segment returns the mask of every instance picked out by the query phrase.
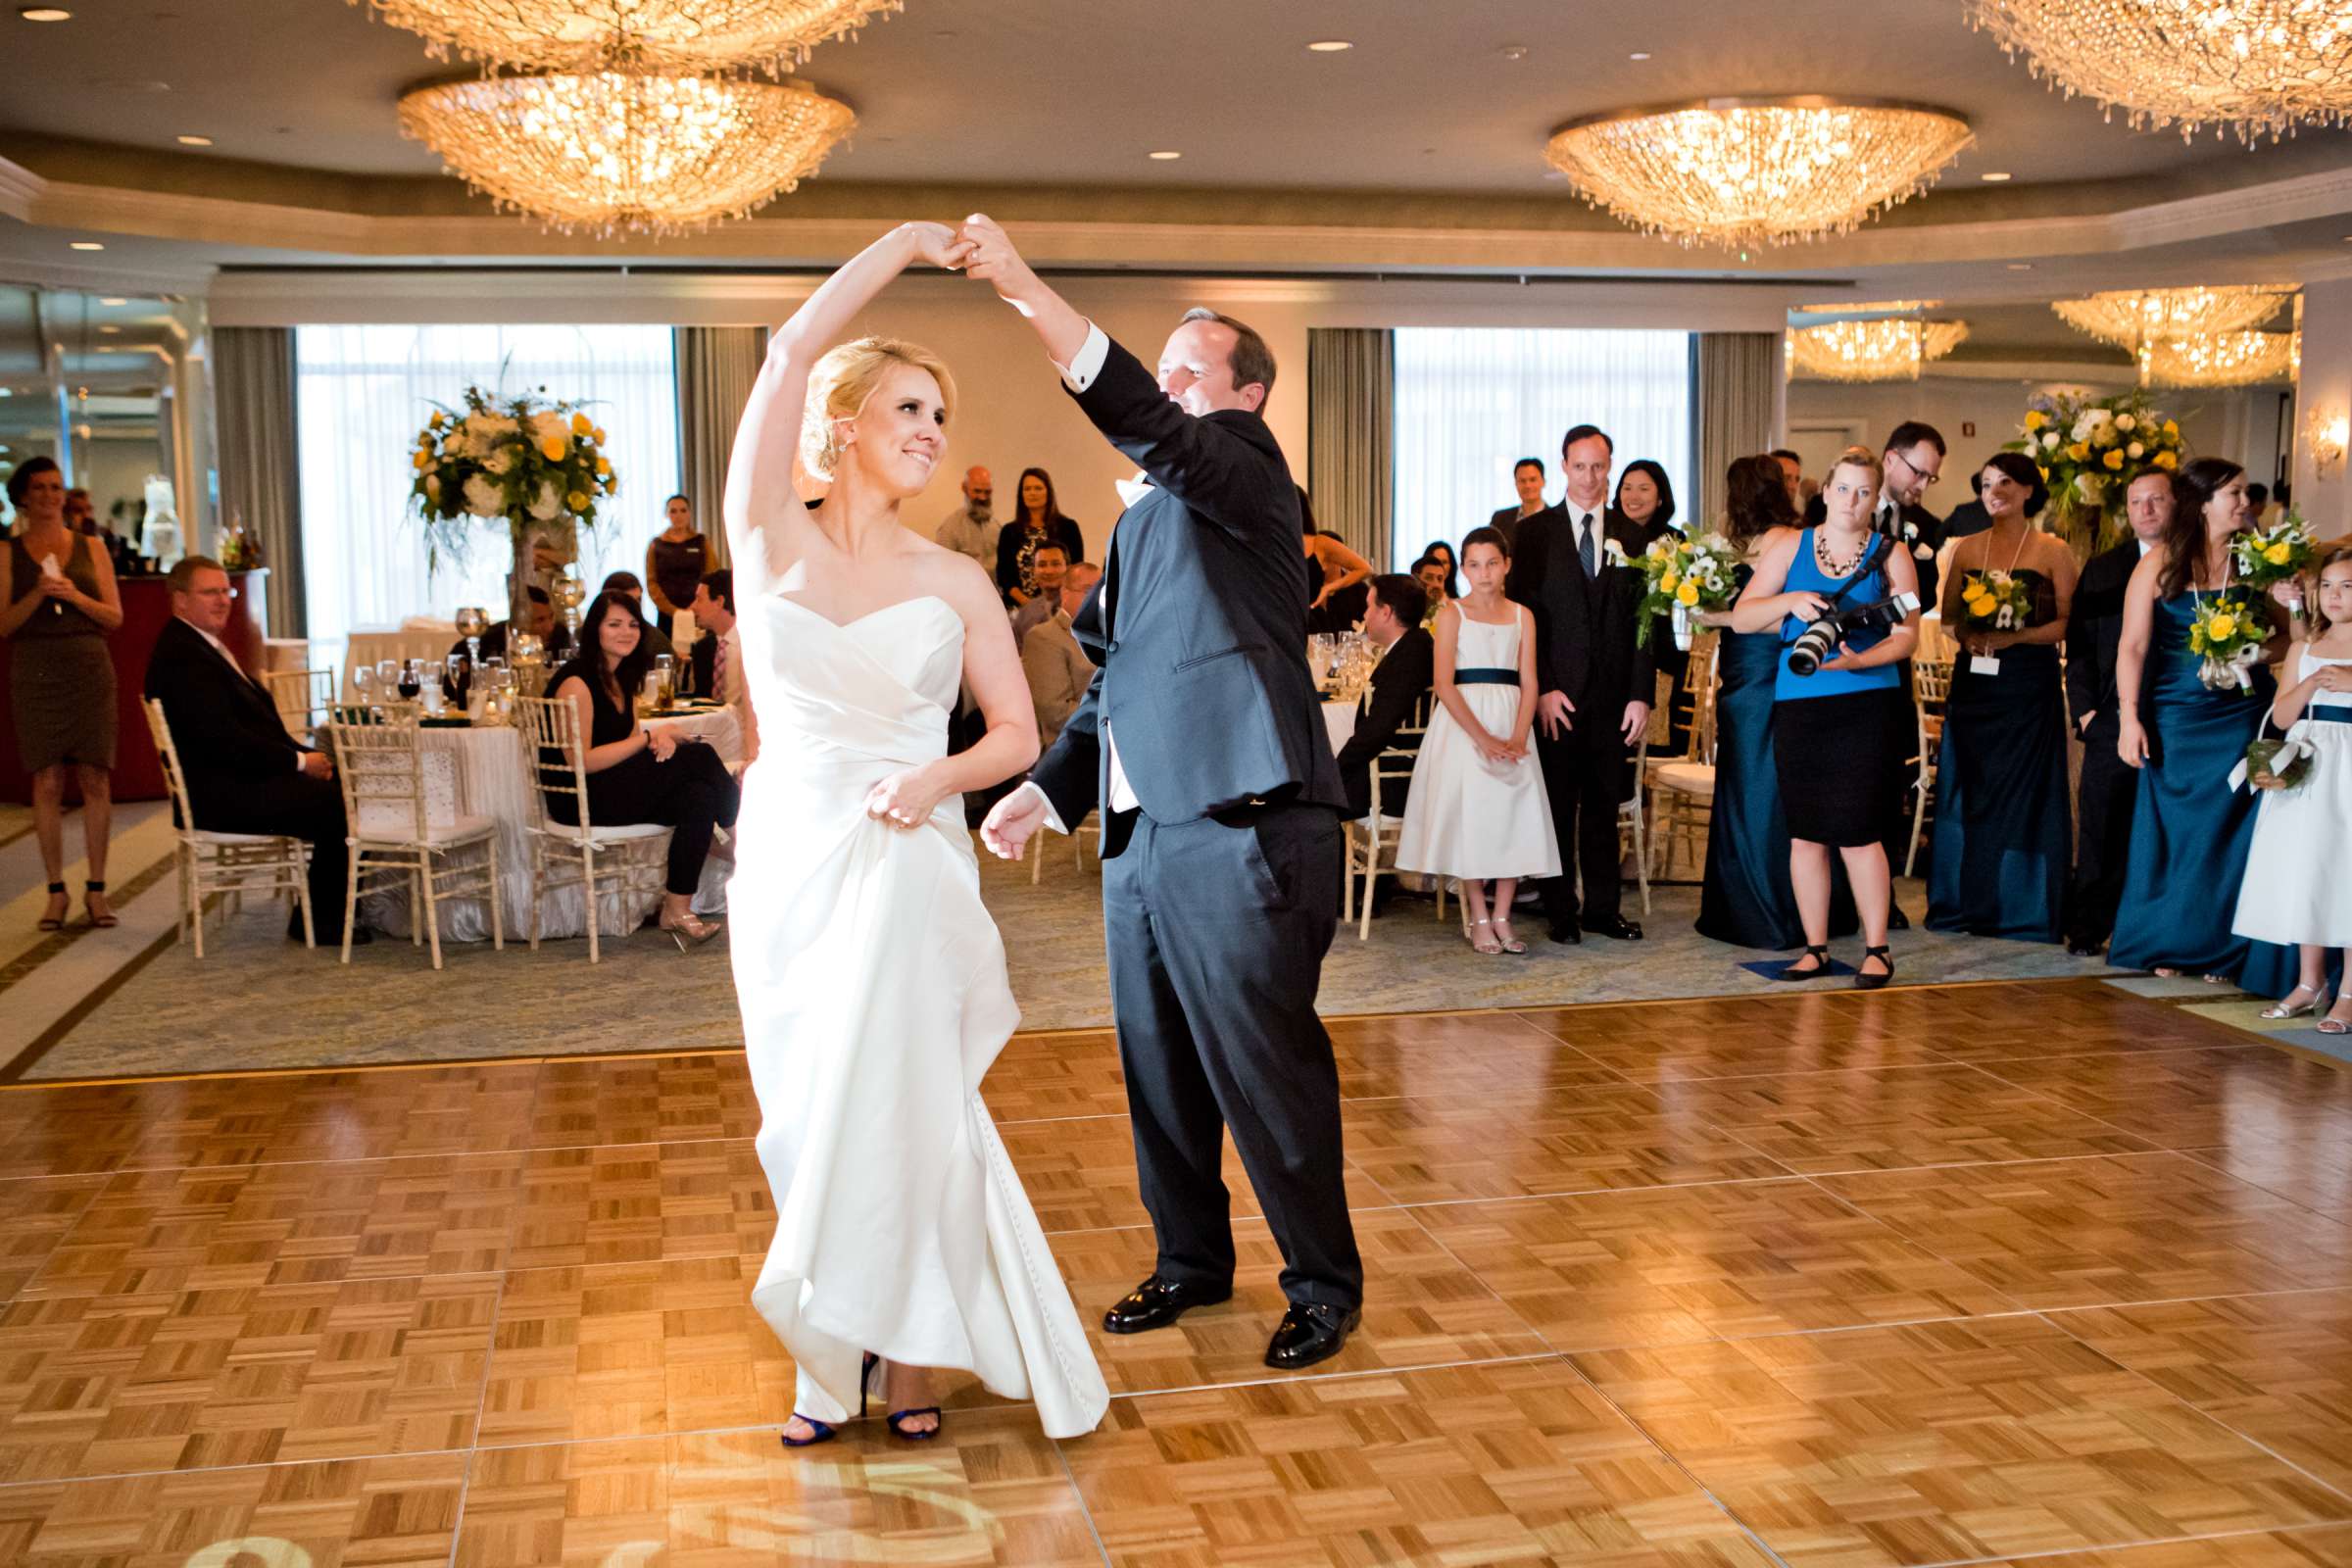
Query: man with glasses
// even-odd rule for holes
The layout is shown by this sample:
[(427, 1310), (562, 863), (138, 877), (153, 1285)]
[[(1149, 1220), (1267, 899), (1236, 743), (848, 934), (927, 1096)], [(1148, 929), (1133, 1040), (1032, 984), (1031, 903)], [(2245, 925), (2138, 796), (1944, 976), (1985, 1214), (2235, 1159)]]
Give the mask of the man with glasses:
[[(1909, 419), (1894, 426), (1883, 449), (1885, 482), (1874, 516), (1874, 527), (1911, 553), (1919, 579), (1919, 594), (1923, 607), (1933, 609), (1938, 602), (1937, 555), (1946, 541), (1945, 524), (1922, 505), (1928, 490), (1937, 484), (1947, 449), (1943, 437), (1932, 424)], [(1805, 510), (1806, 525), (1817, 526), (1825, 514), (1823, 504), (1817, 495)]]

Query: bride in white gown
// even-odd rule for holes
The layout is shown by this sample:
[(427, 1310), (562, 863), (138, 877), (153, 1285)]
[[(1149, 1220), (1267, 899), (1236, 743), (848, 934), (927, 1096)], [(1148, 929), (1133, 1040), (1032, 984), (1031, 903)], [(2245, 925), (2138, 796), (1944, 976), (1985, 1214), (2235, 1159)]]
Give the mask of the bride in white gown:
[[(874, 1391), (899, 1438), (932, 1438), (941, 1423), (927, 1369), (963, 1368), (1003, 1397), (1033, 1400), (1048, 1436), (1077, 1436), (1100, 1423), (1108, 1394), (1042, 1232), (978, 1091), (984, 1074), (1018, 1021), (999, 934), (983, 905), (960, 795), (1017, 774), (1038, 757), (1033, 706), (997, 589), (977, 564), (904, 528), (900, 503), (923, 490), (941, 460), (956, 391), (943, 364), (913, 346), (868, 337), (823, 352), (883, 286), (913, 262), (956, 268), (965, 248), (945, 225), (912, 223), (889, 233), (838, 271), (772, 336), (733, 448), (723, 510), (739, 594), (741, 647), (762, 753), (746, 776), (736, 870), (729, 889), (733, 965), (761, 1126), (756, 1148), (775, 1195), (779, 1221), (752, 1300), (797, 1360), (798, 1387), (787, 1446), (823, 1442)], [(943, 754), (960, 684), (969, 686), (987, 722), (986, 738), (954, 758)], [(794, 494), (795, 453), (830, 492), (811, 510)]]

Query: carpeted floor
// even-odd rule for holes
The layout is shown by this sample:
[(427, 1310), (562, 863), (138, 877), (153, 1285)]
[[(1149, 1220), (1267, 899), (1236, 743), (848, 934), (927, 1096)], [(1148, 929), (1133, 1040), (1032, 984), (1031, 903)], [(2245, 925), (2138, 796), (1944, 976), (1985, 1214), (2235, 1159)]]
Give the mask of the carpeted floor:
[[(356, 951), (351, 967), (282, 941), (282, 912), (253, 906), (209, 944), (205, 962), (168, 941), (92, 1004), (65, 1015), (22, 1075), (32, 1081), (232, 1067), (275, 1068), (531, 1055), (739, 1048), (741, 1041), (725, 939), (686, 956), (650, 931), (605, 945), (605, 961), (591, 969), (581, 941), (548, 943), (535, 955), (521, 947), (451, 946), (440, 974), (408, 943), (381, 942)], [(1320, 1007), (1328, 1015), (1515, 1007), (1779, 992), (1740, 964), (1776, 957), (1706, 941), (1691, 933), (1695, 889), (1657, 889), (1644, 943), (1589, 942), (1573, 948), (1537, 940), (1526, 956), (1482, 957), (1464, 945), (1450, 911), (1442, 925), (1427, 899), (1399, 899), (1374, 925), (1369, 943), (1343, 929), (1325, 968)], [(1098, 870), (1074, 867), (1068, 844), (1055, 842), (1042, 885), (1030, 886), (1027, 869), (984, 859), (984, 889), (1004, 930), (1026, 1029), (1097, 1028), (1111, 1021), (1102, 955)], [(1897, 935), (1898, 983), (2082, 976), (2109, 971), (2050, 947), (1913, 932)], [(1900, 897), (1916, 916), (1923, 905), (1917, 884), (1903, 884)], [(1533, 941), (1544, 928), (1532, 918), (1521, 929)], [(1851, 962), (1859, 943), (1844, 943), (1838, 956)]]

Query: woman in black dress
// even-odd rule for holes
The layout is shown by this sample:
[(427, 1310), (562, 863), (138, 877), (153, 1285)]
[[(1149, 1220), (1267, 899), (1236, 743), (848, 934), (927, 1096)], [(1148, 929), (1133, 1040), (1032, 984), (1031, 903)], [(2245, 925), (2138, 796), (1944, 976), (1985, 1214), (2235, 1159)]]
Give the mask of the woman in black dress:
[(997, 583), (1010, 607), (1025, 603), (1039, 592), (1034, 573), (1034, 553), (1039, 544), (1051, 540), (1064, 546), (1068, 562), (1074, 564), (1086, 560), (1083, 534), (1077, 522), (1060, 514), (1051, 475), (1040, 467), (1024, 468), (1016, 488), (1015, 515), (1003, 529), (998, 540)]
[[(720, 926), (697, 919), (690, 907), (716, 827), (734, 827), (740, 804), (739, 787), (710, 746), (656, 733), (635, 718), (634, 701), (652, 662), (645, 648), (645, 624), (633, 599), (623, 593), (602, 593), (590, 604), (582, 626), (588, 650), (559, 669), (551, 681), (551, 696), (572, 703), (587, 740), (586, 765), (589, 807), (594, 821), (605, 824), (659, 823), (672, 827), (660, 925), (685, 950), (717, 934)], [(566, 825), (577, 825), (572, 796), (549, 794), (549, 814)], [(542, 757), (543, 769), (558, 760)]]
[(695, 529), (692, 503), (683, 493), (670, 496), (665, 504), (666, 529), (649, 542), (646, 558), (646, 589), (656, 608), (656, 623), (665, 635), (673, 629), (675, 614), (690, 608), (695, 589), (711, 565), (708, 539)]

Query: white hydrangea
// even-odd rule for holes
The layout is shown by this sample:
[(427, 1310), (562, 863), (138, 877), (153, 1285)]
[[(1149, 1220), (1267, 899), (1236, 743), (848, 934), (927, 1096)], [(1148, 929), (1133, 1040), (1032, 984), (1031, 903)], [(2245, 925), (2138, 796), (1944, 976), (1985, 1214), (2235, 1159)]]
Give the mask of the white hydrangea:
[[(2144, 445), (2137, 441), (2132, 441), (2128, 446), (2126, 450), (2128, 458), (2134, 460), (2140, 459), (2145, 453)], [(2121, 427), (2121, 420), (2118, 425)]]
[(541, 446), (551, 439), (569, 443), (569, 423), (562, 415), (552, 412), (543, 412), (530, 416), (528, 432), (533, 447)]
[(471, 514), (483, 517), (495, 517), (504, 514), (505, 501), (501, 488), (484, 475), (477, 473), (466, 479), (463, 491), (466, 510)]
[(2045, 450), (2053, 450), (2059, 447), (2061, 440), (2060, 434), (2054, 430), (2044, 432), (2041, 438), (2041, 444)]
[(2134, 416), (2128, 413), (2117, 415), (2114, 422), (2119, 430), (2128, 432), (2133, 429), (2136, 423)]
[(493, 450), (482, 460), (483, 466), (491, 474), (502, 477), (512, 470), (515, 462), (514, 450), (511, 445), (503, 444)]
[(528, 513), (535, 519), (541, 521), (552, 521), (564, 514), (564, 500), (553, 480), (543, 480), (538, 496), (528, 505)]

